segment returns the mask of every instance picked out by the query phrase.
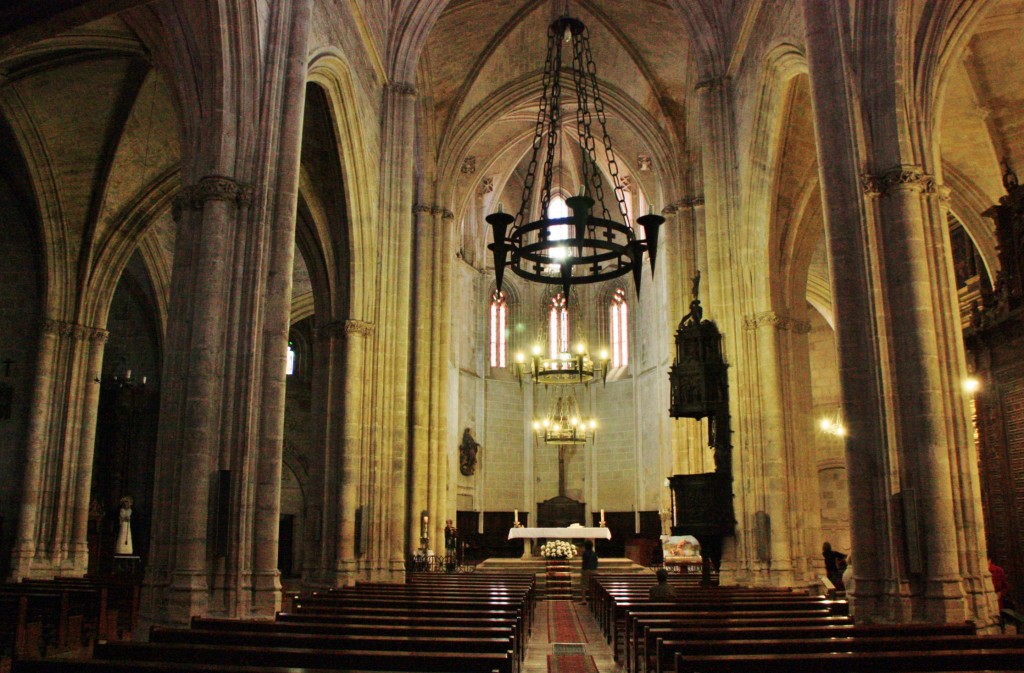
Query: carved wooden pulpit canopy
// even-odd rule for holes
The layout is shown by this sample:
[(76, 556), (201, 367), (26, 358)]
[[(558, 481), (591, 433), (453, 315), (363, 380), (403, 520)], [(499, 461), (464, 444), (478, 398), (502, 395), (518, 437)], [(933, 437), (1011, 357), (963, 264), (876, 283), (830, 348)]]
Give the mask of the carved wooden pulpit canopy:
[(705, 583), (709, 582), (710, 566), (718, 567), (721, 561), (722, 539), (733, 534), (735, 523), (732, 496), (731, 437), (727, 369), (722, 346), (722, 335), (713, 321), (703, 319), (703, 310), (698, 294), (700, 276), (699, 271), (693, 280), (693, 298), (690, 304), (690, 312), (681, 320), (675, 336), (675, 360), (670, 369), (670, 416), (674, 418), (708, 419), (708, 445), (714, 449), (715, 471), (711, 473), (671, 476), (669, 480), (672, 498), (672, 535), (693, 535), (701, 544)]

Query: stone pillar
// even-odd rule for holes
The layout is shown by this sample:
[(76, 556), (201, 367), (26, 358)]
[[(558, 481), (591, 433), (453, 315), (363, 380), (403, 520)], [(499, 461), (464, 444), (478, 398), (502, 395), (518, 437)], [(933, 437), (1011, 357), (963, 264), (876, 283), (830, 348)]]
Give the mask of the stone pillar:
[(787, 374), (782, 380), (787, 442), (789, 480), (792, 485), (790, 518), (792, 556), (796, 583), (815, 580), (822, 570), (821, 544), (824, 540), (821, 530), (821, 505), (817, 456), (815, 448), (813, 406), (811, 386), (809, 333), (812, 324), (804, 318), (806, 311), (793, 310), (799, 317), (789, 319), (789, 329), (781, 334), (781, 370)]
[[(748, 365), (756, 368), (757, 387), (760, 392), (756, 407), (759, 427), (750, 433), (758, 438), (760, 460), (747, 465), (744, 480), (753, 477), (751, 485), (754, 502), (748, 504), (744, 516), (763, 512), (768, 515), (767, 524), (764, 519), (747, 532), (755, 537), (755, 558), (750, 560), (758, 562), (768, 583), (784, 586), (792, 586), (794, 578), (791, 550), (791, 514), (795, 484), (789, 480), (789, 464), (793, 457), (787, 449), (781, 365), (781, 332), (788, 329), (791, 320), (772, 311), (758, 313), (745, 319), (745, 329), (753, 335), (754, 358), (746, 360)], [(757, 538), (767, 534), (769, 544), (763, 545), (766, 541)], [(749, 474), (756, 469), (758, 474)]]
[[(353, 584), (357, 570), (356, 549), (356, 516), (360, 501), (360, 469), (366, 462), (367, 410), (366, 359), (369, 353), (368, 342), (372, 340), (375, 330), (372, 323), (351, 319), (344, 322), (344, 386), (343, 399), (338, 402), (344, 405), (342, 426), (343, 438), (340, 460), (340, 479), (324, 492), (337, 499), (337, 545), (333, 557), (334, 585)], [(363, 527), (371, 525), (372, 509), (365, 509), (361, 521)], [(337, 449), (332, 444), (332, 453)], [(369, 539), (368, 535), (363, 535), (363, 539)]]
[(374, 373), (377, 386), (372, 417), (374, 433), (371, 441), (373, 462), (367, 475), (370, 489), (367, 495), (374, 508), (372, 555), (367, 559), (372, 577), (395, 580), (404, 577), (407, 508), (406, 504), (408, 448), (408, 382), (411, 287), (412, 247), (413, 166), (415, 143), (416, 90), (410, 83), (398, 82), (385, 86), (382, 121), (380, 211), (381, 215), (380, 256), (378, 287), (382, 291), (377, 307), (379, 317), (375, 356), (377, 364)]
[(846, 463), (849, 477), (851, 534), (856, 590), (855, 600), (858, 620), (879, 621), (895, 618), (899, 594), (892, 541), (889, 494), (896, 490), (887, 471), (889, 438), (882, 412), (883, 398), (879, 383), (885, 374), (885, 361), (876, 344), (875, 297), (871, 282), (876, 270), (871, 267), (873, 232), (858, 177), (862, 157), (859, 153), (858, 132), (851, 121), (857, 117), (856, 101), (849, 90), (839, 18), (832, 3), (804, 0), (811, 91), (830, 265), (833, 303), (836, 317), (836, 338), (842, 406), (849, 433), (846, 438)]
[(278, 560), (283, 439), (285, 416), (288, 341), (290, 326), (301, 149), (307, 73), (306, 56), (307, 35), (310, 27), (311, 0), (294, 3), (292, 12), (285, 24), (292, 33), (279, 54), (284, 60), (281, 88), (283, 92), (280, 118), (277, 122), (280, 136), (275, 170), (272, 179), (276, 194), (269, 220), (266, 280), (260, 338), (263, 344), (261, 376), (259, 442), (256, 448), (256, 491), (253, 504), (252, 563), (252, 610), (255, 615), (273, 616), (281, 607), (281, 587)]
[[(925, 163), (937, 156), (930, 137), (928, 103), (898, 74), (908, 67), (920, 68), (916, 51), (872, 48), (900, 41), (891, 23), (866, 32), (858, 51), (848, 50), (838, 14), (845, 10), (840, 3), (804, 2), (814, 110), (828, 110), (815, 118), (821, 163), (832, 269), (844, 412), (851, 423), (848, 443), (857, 610), (858, 618), (955, 622), (970, 618), (985, 620), (981, 601), (964, 601), (964, 583), (983, 577), (978, 510), (976, 453), (968, 440), (968, 424), (959, 388), (965, 366), (953, 286), (947, 226), (938, 203), (938, 188)], [(859, 87), (845, 75), (857, 70), (866, 81)], [(853, 198), (858, 176), (868, 199)], [(861, 128), (870, 129), (872, 142), (860, 142)], [(855, 55), (861, 59), (855, 66), (846, 63)]]
[[(161, 408), (158, 450), (171, 450), (176, 454), (174, 496), (177, 514), (173, 523), (171, 564), (165, 618), (171, 623), (187, 623), (193, 614), (207, 614), (211, 556), (225, 558), (229, 531), (215, 529), (214, 533), (223, 543), (207, 539), (212, 514), (220, 507), (228, 507), (234, 520), (229, 526), (240, 525), (238, 506), (210, 492), (219, 487), (216, 470), (235, 466), (220, 460), (227, 370), (231, 364), (225, 362), (230, 305), (225, 299), (232, 294), (234, 248), (254, 197), (254, 187), (224, 176), (207, 176), (183, 190), (180, 200), (182, 228), (192, 232), (177, 244), (198, 239), (190, 278), (172, 277), (172, 286), (192, 297), (188, 305), (172, 305), (169, 322), (184, 321), (188, 333), (178, 335), (185, 343), (168, 340), (167, 347), (184, 355), (184, 373), (170, 368), (165, 377), (187, 379), (176, 393), (182, 396), (177, 419)], [(231, 500), (239, 490), (240, 471), (231, 468)], [(176, 307), (186, 315), (177, 314)]]
[(434, 263), (433, 240), (437, 233), (430, 215), (431, 207), (419, 204), (414, 207), (415, 253), (415, 295), (412, 308), (415, 330), (413, 347), (414, 379), (417, 383), (414, 387), (412, 430), (410, 497), (406, 537), (406, 552), (411, 553), (420, 546), (421, 512), (426, 512), (433, 518), (441, 518), (443, 513), (437, 509), (432, 486), (433, 475), (431, 446), (432, 386), (427, 383), (433, 381), (431, 364), (433, 333), (433, 320), (432, 303), (437, 297), (432, 296), (433, 276), (438, 271)]
[(84, 576), (88, 565), (86, 526), (88, 517), (96, 421), (103, 350), (109, 333), (104, 330), (48, 318), (42, 324), (27, 439), (22, 500), (10, 577), (14, 581), (26, 577), (48, 578), (57, 575)]
[[(129, 18), (140, 31), (154, 36), (154, 56), (177, 88), (196, 99), (194, 106), (183, 106), (185, 134), (182, 176), (185, 183), (177, 203), (179, 218), (171, 291), (155, 481), (156, 502), (166, 510), (154, 516), (153, 557), (147, 567), (140, 617), (142, 629), (153, 623), (183, 624), (197, 613), (233, 617), (270, 616), (280, 603), (277, 551), (285, 371), (302, 121), (305, 86), (310, 0), (269, 4), (264, 14), (243, 3), (228, 3), (238, 15), (231, 32), (204, 23), (198, 7), (162, 2)], [(160, 43), (169, 25), (187, 37)], [(196, 70), (204, 73), (203, 86), (193, 88)], [(256, 40), (240, 39), (261, 24)]]

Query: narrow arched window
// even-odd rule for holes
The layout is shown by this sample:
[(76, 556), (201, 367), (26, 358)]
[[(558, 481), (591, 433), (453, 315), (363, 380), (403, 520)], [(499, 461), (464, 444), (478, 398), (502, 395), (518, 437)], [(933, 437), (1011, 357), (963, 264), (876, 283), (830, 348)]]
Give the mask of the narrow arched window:
[(613, 294), (610, 306), (610, 323), (611, 367), (624, 367), (628, 365), (629, 353), (628, 318), (628, 307), (624, 289), (619, 288)]
[(507, 337), (508, 305), (504, 292), (495, 291), (491, 297), (490, 312), (490, 367), (495, 368), (505, 368), (507, 353)]
[(286, 374), (288, 376), (295, 374), (295, 365), (296, 355), (293, 342), (289, 341), (287, 353)]
[(568, 336), (569, 332), (569, 322), (567, 300), (561, 292), (552, 298), (549, 313), (549, 353), (551, 358), (556, 358), (561, 353), (569, 352)]
[[(557, 195), (551, 197), (548, 207), (547, 216), (549, 220), (564, 218), (569, 216), (569, 210), (566, 202), (563, 197)], [(550, 226), (550, 240), (562, 240), (570, 238), (570, 225), (561, 224)]]

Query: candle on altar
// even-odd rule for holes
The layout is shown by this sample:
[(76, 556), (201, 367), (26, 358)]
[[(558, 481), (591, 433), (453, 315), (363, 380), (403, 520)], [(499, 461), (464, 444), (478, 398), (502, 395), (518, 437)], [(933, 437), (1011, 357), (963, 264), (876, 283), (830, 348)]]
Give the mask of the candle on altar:
[(518, 509), (514, 509), (514, 523), (518, 524), (519, 522)]
[(600, 521), (603, 522), (605, 521), (605, 511), (606, 510), (602, 509), (600, 511)]

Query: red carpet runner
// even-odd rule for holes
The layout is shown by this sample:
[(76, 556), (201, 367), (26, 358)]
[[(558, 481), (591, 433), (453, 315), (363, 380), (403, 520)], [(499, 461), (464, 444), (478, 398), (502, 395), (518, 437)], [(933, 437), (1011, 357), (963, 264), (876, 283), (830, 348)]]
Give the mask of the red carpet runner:
[(584, 643), (588, 641), (576, 610), (576, 606), (570, 601), (549, 601), (548, 638), (550, 643)]
[(583, 646), (573, 646), (555, 645), (553, 654), (548, 655), (547, 661), (548, 673), (599, 673), (592, 656), (585, 654)]

